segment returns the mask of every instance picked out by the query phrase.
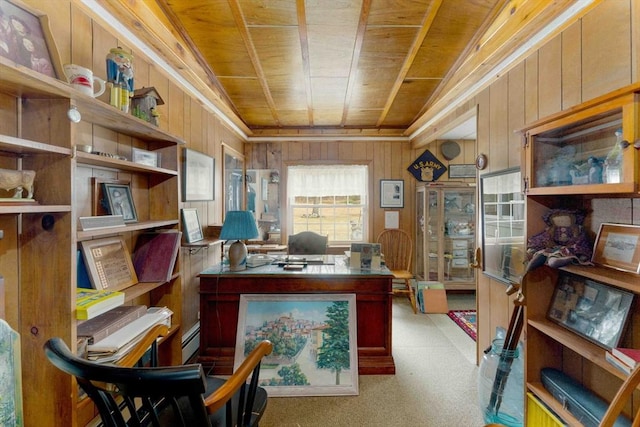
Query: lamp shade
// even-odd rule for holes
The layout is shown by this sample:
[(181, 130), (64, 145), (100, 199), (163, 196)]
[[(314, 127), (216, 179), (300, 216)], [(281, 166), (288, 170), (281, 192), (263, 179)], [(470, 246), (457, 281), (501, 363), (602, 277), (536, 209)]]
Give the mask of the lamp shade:
[(226, 214), (222, 229), (219, 238), (222, 240), (243, 240), (255, 238), (259, 235), (255, 220), (251, 211), (228, 211)]

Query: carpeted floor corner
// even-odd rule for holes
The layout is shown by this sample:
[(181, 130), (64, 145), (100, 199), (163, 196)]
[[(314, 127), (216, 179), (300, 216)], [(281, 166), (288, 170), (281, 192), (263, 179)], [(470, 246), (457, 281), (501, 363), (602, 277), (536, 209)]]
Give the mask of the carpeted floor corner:
[[(392, 347), (396, 368), (396, 375), (359, 376), (359, 395), (342, 397), (325, 396), (321, 397), (278, 397), (269, 399), (268, 408), (261, 422), (261, 427), (332, 427), (373, 426), (390, 427), (411, 425), (429, 427), (441, 427), (460, 426), (471, 427), (484, 425), (477, 403), (477, 385), (476, 346), (474, 341), (445, 314), (413, 314), (406, 298), (394, 298), (393, 313)], [(475, 309), (475, 301), (468, 300), (450, 303), (451, 308)]]

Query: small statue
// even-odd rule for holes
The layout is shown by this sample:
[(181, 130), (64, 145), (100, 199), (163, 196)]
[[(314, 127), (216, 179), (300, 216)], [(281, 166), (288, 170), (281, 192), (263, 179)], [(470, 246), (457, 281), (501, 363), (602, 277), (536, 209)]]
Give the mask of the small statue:
[[(33, 199), (33, 185), (36, 173), (34, 170), (22, 170), (0, 169), (0, 189), (8, 191), (15, 189), (12, 198), (17, 199)], [(24, 190), (28, 191), (26, 197), (23, 197), (23, 192)]]
[(602, 164), (599, 159), (591, 155), (588, 159), (589, 168), (588, 181), (590, 183), (598, 183), (598, 184), (603, 182), (602, 177), (603, 168)]

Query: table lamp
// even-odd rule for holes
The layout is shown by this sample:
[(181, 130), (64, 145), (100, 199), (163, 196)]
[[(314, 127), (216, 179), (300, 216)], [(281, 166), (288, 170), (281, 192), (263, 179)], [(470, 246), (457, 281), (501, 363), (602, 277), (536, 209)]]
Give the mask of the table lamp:
[(247, 250), (246, 246), (242, 240), (258, 237), (259, 233), (252, 212), (248, 211), (229, 211), (226, 214), (222, 229), (219, 238), (222, 240), (237, 240), (230, 245), (228, 252), (229, 266), (230, 271), (240, 271), (246, 269), (247, 255)]

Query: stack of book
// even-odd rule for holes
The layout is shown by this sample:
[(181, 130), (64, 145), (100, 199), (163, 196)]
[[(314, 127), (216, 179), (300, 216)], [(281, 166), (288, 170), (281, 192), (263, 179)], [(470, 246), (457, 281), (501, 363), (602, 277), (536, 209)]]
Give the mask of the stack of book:
[(149, 329), (158, 324), (164, 324), (170, 327), (171, 321), (172, 311), (166, 307), (151, 307), (141, 316), (121, 327), (114, 332), (99, 340), (94, 339), (92, 343), (87, 345), (87, 359), (95, 361), (99, 363), (112, 363), (117, 361), (126, 355), (144, 336)]
[(84, 320), (91, 319), (116, 307), (123, 305), (125, 296), (123, 292), (101, 290), (80, 288), (77, 288), (76, 303), (76, 316), (78, 320)]
[(618, 347), (606, 352), (605, 357), (607, 361), (625, 373), (630, 374), (640, 362), (640, 349), (626, 348)]

